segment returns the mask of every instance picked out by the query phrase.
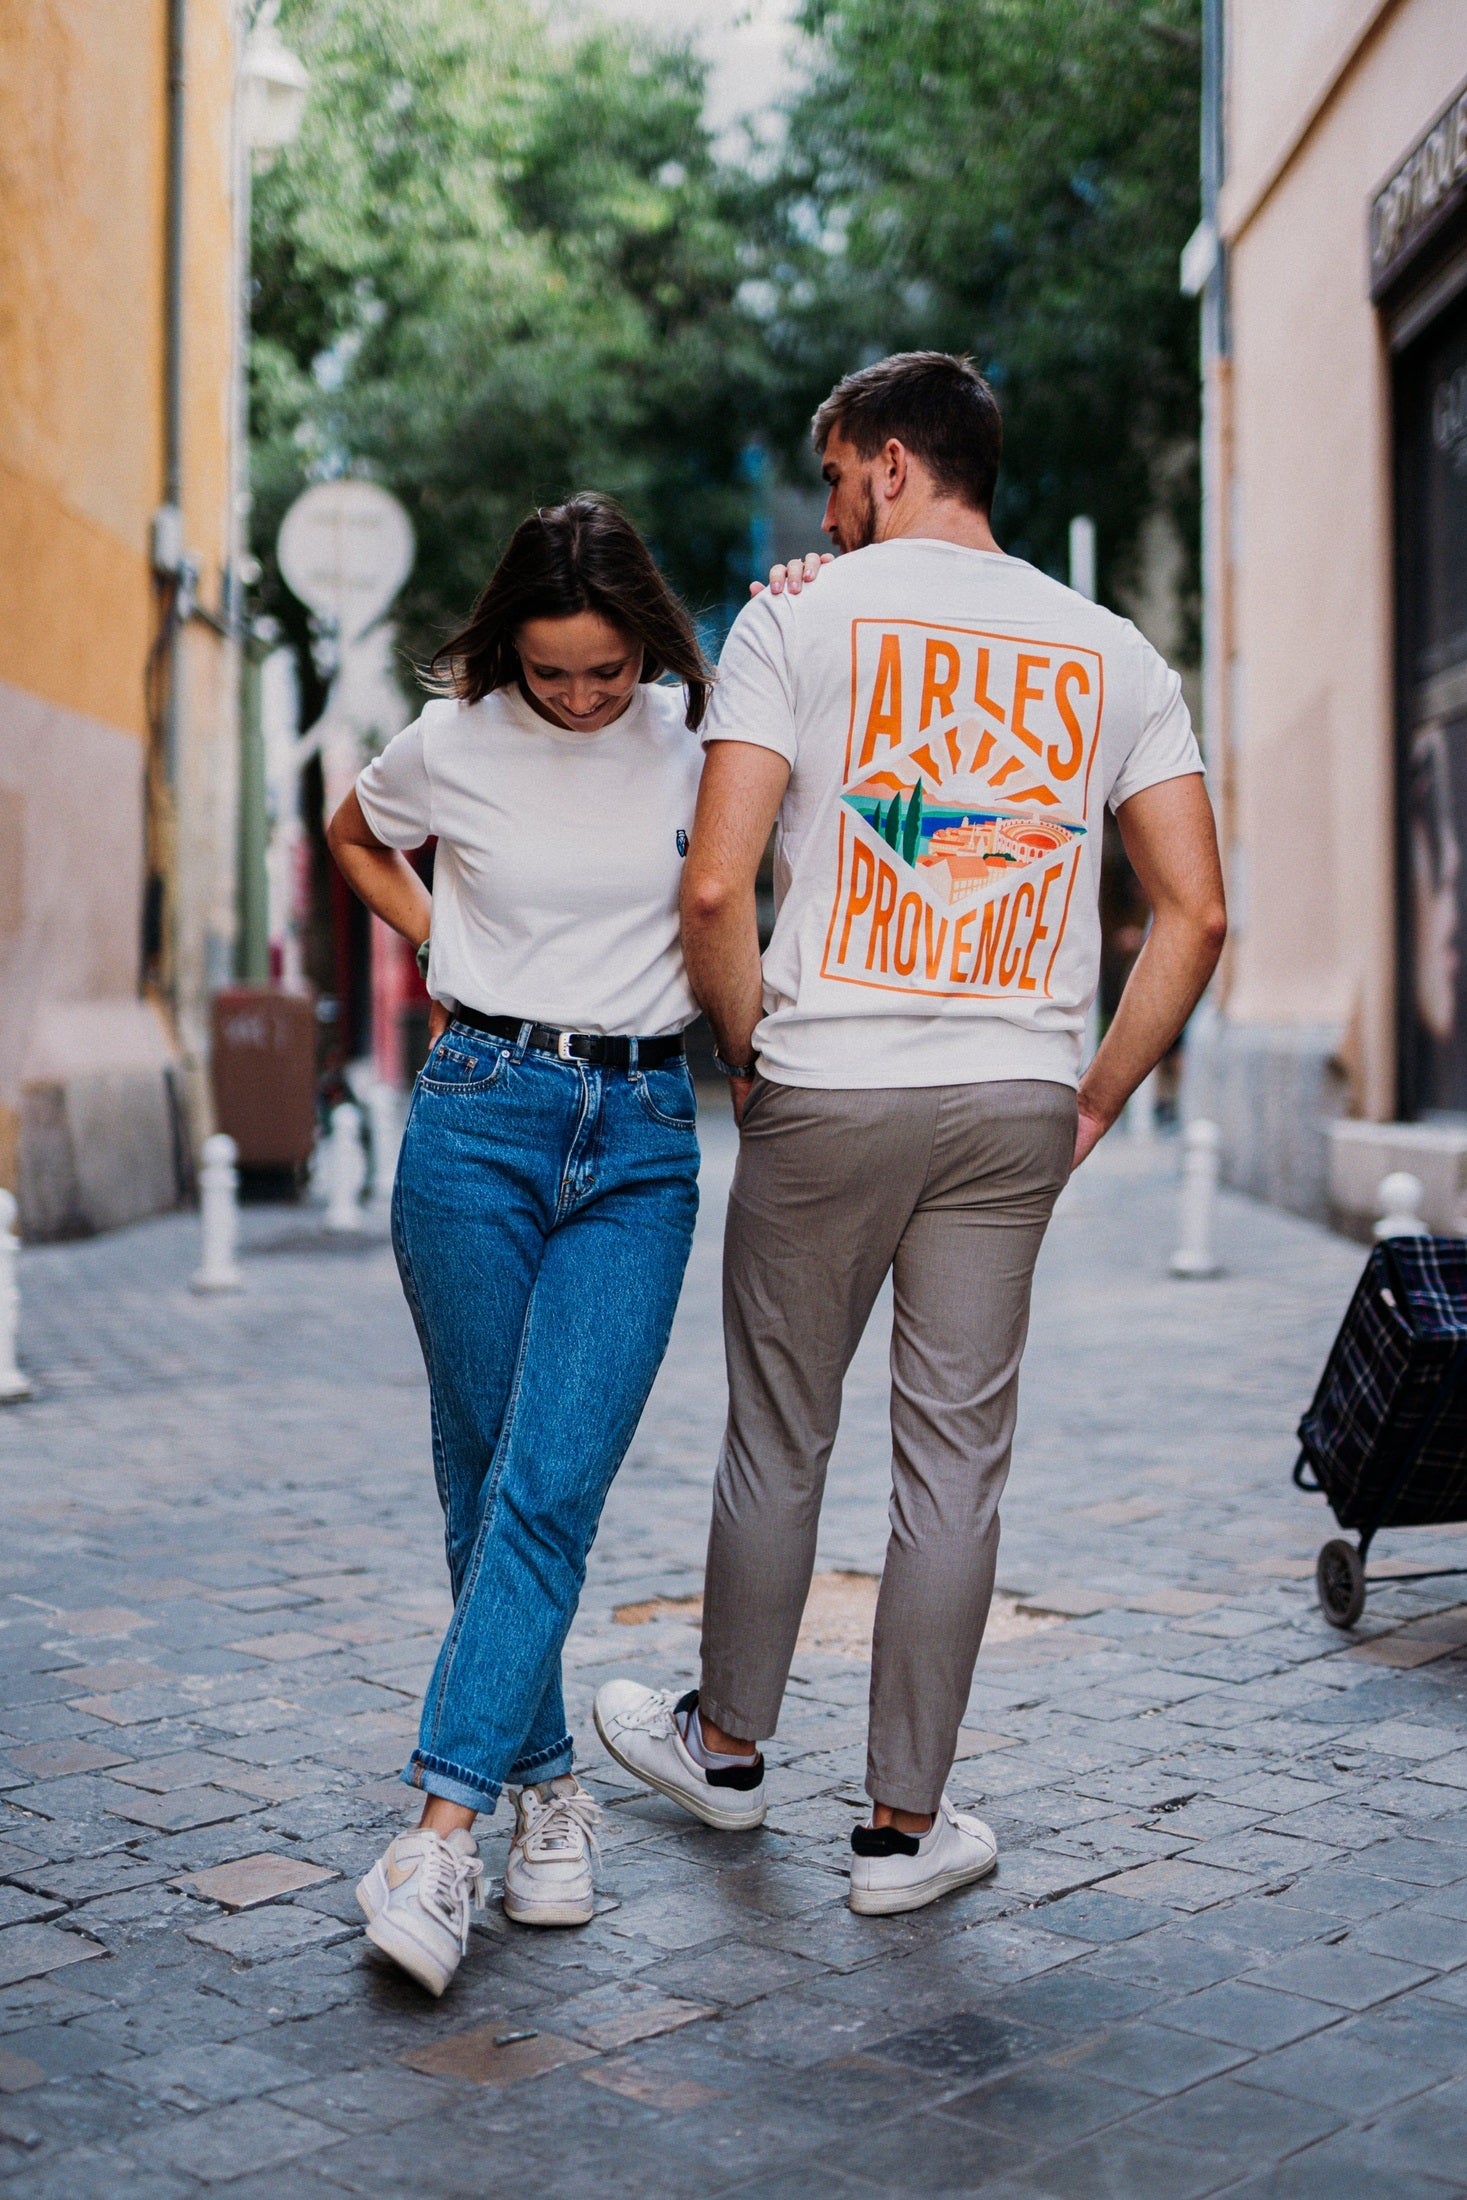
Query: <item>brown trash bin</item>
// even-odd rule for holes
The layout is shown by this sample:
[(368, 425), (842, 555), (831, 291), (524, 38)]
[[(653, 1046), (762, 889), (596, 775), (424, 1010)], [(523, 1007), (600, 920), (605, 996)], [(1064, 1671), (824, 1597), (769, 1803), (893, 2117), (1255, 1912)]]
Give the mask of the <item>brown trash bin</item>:
[(239, 1166), (248, 1169), (301, 1171), (311, 1156), (316, 1137), (317, 1029), (314, 995), (307, 993), (287, 993), (263, 986), (241, 985), (220, 991), (212, 1002), (212, 1076), (217, 1126), (237, 1141)]

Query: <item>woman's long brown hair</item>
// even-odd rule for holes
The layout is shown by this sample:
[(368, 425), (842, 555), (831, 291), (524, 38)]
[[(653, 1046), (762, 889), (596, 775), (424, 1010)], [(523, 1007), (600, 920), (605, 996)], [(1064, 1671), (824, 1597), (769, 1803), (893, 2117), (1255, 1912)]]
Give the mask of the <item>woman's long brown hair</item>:
[(697, 729), (706, 711), (713, 675), (701, 651), (688, 611), (664, 580), (642, 538), (625, 514), (610, 500), (587, 492), (526, 518), (516, 530), (465, 625), (435, 652), (426, 669), (431, 683), (469, 703), (522, 680), (515, 637), (525, 621), (594, 611), (642, 646), (642, 682), (674, 674), (687, 690), (687, 727)]

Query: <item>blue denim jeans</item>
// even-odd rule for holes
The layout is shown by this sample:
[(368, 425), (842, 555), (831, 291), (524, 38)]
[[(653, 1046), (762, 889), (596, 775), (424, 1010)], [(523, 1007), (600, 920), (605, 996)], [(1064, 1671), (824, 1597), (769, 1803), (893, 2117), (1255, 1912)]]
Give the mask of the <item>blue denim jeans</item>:
[(503, 1785), (542, 1782), (571, 1769), (560, 1659), (605, 1498), (635, 1430), (667, 1344), (696, 1220), (698, 1151), (692, 1081), (681, 1059), (652, 1070), (609, 1071), (551, 1056), (505, 1041), (455, 1021), (434, 1048), (416, 1086), (401, 1149), (392, 1210), (394, 1249), (429, 1371), (435, 1468), (455, 1610), (432, 1677), (406, 1782), (474, 1810), (492, 1811)]

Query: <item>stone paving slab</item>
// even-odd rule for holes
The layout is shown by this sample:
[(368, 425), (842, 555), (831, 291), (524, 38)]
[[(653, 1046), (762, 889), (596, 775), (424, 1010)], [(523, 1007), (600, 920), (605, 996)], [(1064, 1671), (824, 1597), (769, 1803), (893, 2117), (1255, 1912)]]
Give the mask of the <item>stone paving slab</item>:
[[(351, 1886), (412, 1804), (391, 1773), (405, 1755), (447, 1607), (420, 1361), (377, 1211), (346, 1259), (309, 1212), (245, 1211), (243, 1294), (196, 1298), (197, 1219), (170, 1216), (92, 1243), (25, 1252), (22, 1347), (37, 1395), (0, 1416), (0, 2194), (163, 2200), (221, 2190), (239, 2200), (509, 2190), (651, 2199), (981, 2193), (994, 2200), (1235, 2194), (1270, 2200), (1369, 2190), (1409, 2200), (1467, 2192), (1467, 1598), (1421, 1568), (1467, 1563), (1467, 1534), (1425, 1530), (1383, 1540), (1364, 1617), (1349, 1639), (1324, 1626), (1309, 1577), (1330, 1516), (1289, 1484), (1293, 1429), (1360, 1268), (1359, 1249), (1291, 1218), (1225, 1197), (1218, 1281), (1181, 1285), (1165, 1271), (1176, 1216), (1176, 1147), (1107, 1143), (1062, 1199), (1041, 1264), (999, 1575), (1006, 1621), (982, 1654), (951, 1787), (996, 1825), (1002, 1858), (994, 1881), (909, 1918), (856, 1920), (842, 1902), (849, 1827), (863, 1809), (865, 1653), (829, 1624), (798, 1652), (760, 1834), (717, 1836), (640, 1789), (597, 1750), (588, 1702), (607, 1674), (690, 1680), (710, 1478), (723, 1407), (716, 1287), (732, 1128), (715, 1104), (705, 1125), (704, 1211), (669, 1360), (609, 1505), (568, 1654), (568, 1703), (606, 1819), (599, 1914), (582, 1933), (532, 1934), (484, 1912), (456, 1986), (432, 2004), (363, 1941)], [(888, 1451), (884, 1303), (853, 1365), (820, 1541), (823, 1573), (875, 1576), (883, 1555)], [(489, 1871), (503, 1869), (505, 1809), (483, 1835)]]

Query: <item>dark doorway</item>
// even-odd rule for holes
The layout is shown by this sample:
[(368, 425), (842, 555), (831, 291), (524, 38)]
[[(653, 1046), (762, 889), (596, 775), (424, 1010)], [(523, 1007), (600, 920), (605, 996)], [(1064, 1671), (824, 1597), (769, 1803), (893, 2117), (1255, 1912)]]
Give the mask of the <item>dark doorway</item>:
[(1408, 1118), (1467, 1114), (1467, 296), (1461, 296), (1396, 360), (1394, 393), (1397, 548), (1401, 1113)]

